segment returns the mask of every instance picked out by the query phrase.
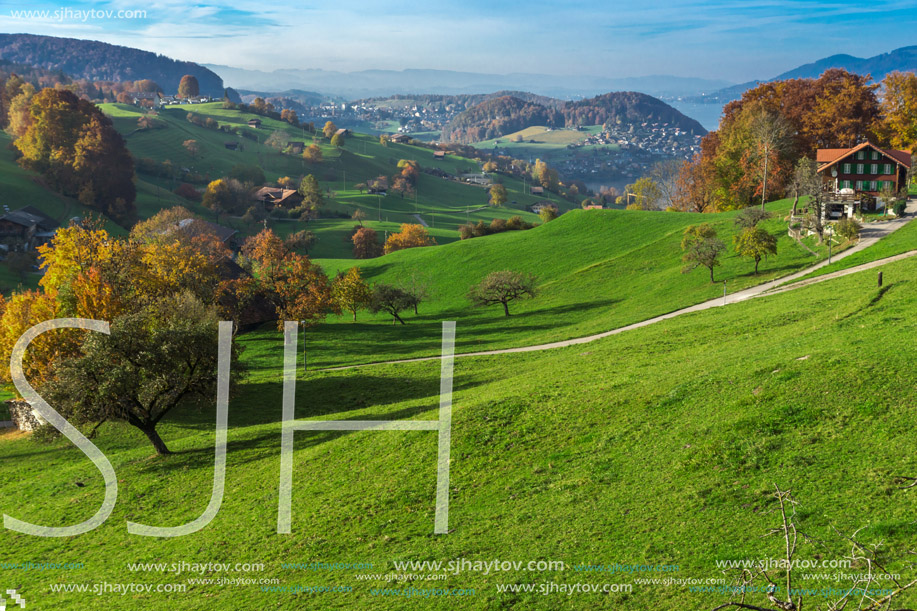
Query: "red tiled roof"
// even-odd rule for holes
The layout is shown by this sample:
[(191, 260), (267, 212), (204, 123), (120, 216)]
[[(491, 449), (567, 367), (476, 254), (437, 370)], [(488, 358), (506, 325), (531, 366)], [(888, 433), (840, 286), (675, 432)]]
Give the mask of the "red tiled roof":
[(867, 141), (848, 149), (817, 149), (816, 161), (819, 165), (818, 170), (820, 172), (850, 154), (855, 153), (862, 149), (869, 147), (874, 149), (882, 153), (907, 168), (911, 168), (911, 154), (905, 151), (890, 149), (883, 149)]

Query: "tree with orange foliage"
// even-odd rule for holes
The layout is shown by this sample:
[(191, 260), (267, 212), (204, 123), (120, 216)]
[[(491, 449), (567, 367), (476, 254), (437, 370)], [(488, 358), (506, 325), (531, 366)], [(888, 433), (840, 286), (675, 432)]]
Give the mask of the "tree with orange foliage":
[[(29, 329), (35, 325), (58, 317), (59, 309), (55, 299), (42, 291), (29, 290), (19, 293), (14, 293), (5, 303), (0, 321), (0, 381), (11, 382), (9, 364), (13, 349), (20, 337)], [(61, 357), (73, 355), (78, 352), (80, 332), (69, 329), (51, 331), (36, 337), (25, 354), (23, 362), (24, 372), (27, 378), (33, 386), (40, 386), (53, 376), (52, 366), (55, 360)]]
[(246, 240), (242, 248), (242, 254), (251, 261), (255, 281), (254, 286), (240, 286), (247, 292), (250, 299), (254, 295), (261, 295), (274, 305), (281, 329), (284, 320), (298, 320), (306, 326), (317, 324), (328, 312), (339, 311), (332, 298), (330, 282), (321, 267), (311, 262), (309, 258), (294, 252), (295, 241), (283, 241), (269, 228)]
[(402, 224), (400, 228), (400, 232), (390, 235), (385, 243), (384, 250), (385, 254), (408, 248), (422, 247), (435, 245), (436, 241), (429, 235), (426, 228), (418, 224)]
[(358, 259), (365, 259), (374, 258), (382, 255), (383, 250), (382, 246), (378, 241), (378, 235), (376, 231), (367, 227), (358, 227), (352, 237), (354, 257)]
[(883, 81), (884, 93), (881, 105), (882, 121), (878, 128), (884, 140), (889, 143), (892, 147), (900, 149), (911, 149), (917, 146), (917, 75), (911, 72), (896, 72), (888, 73)]

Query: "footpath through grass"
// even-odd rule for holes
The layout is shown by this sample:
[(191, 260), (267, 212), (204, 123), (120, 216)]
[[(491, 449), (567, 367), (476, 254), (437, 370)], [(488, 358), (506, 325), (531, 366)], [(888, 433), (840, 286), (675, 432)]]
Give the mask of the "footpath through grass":
[(818, 276), (842, 270), (914, 250), (917, 250), (917, 222), (911, 220), (906, 224), (869, 247), (813, 272), (804, 277), (808, 278)]
[[(90, 533), (66, 540), (31, 537), (0, 530), (5, 562), (83, 563), (79, 568), (24, 571), (6, 567), (0, 575), (35, 607), (59, 610), (224, 609), (483, 609), (487, 608), (657, 610), (709, 609), (727, 600), (721, 593), (692, 592), (686, 581), (647, 583), (643, 579), (707, 580), (723, 578), (716, 561), (781, 557), (783, 541), (761, 536), (774, 525), (772, 485), (793, 489), (806, 533), (829, 541), (832, 525), (847, 533), (864, 526), (863, 541), (882, 541), (888, 570), (907, 574), (906, 554), (917, 534), (913, 498), (894, 484), (892, 475), (917, 473), (917, 444), (910, 421), (917, 394), (913, 381), (917, 260), (886, 265), (887, 289), (876, 291), (871, 274), (858, 274), (798, 290), (682, 317), (586, 345), (546, 352), (456, 360), (451, 454), (450, 535), (433, 536), (436, 436), (428, 432), (295, 433), (293, 535), (276, 535), (280, 436), (282, 339), (276, 329), (240, 336), (249, 373), (231, 404), (226, 495), (218, 517), (200, 533), (170, 540), (128, 536), (124, 521), (174, 526), (198, 517), (208, 502), (213, 472), (213, 409), (174, 413), (160, 427), (175, 456), (154, 457), (143, 435), (125, 425), (103, 425), (96, 441), (118, 472), (119, 500), (107, 523)], [(15, 436), (0, 436), (0, 512), (48, 526), (74, 523), (92, 516), (102, 499), (100, 475), (84, 455), (66, 442), (44, 447)], [(436, 419), (439, 387), (438, 363), (375, 367), (301, 377), (296, 417), (346, 419)], [(502, 570), (395, 568), (394, 561), (461, 561), (562, 561), (564, 570)], [(577, 571), (579, 564), (609, 565), (677, 565), (666, 575)], [(542, 584), (631, 586), (612, 594), (541, 594)], [(170, 593), (91, 594), (101, 584), (135, 583), (188, 590)], [(801, 541), (799, 558), (837, 560), (850, 551), (847, 545), (812, 546)], [(797, 578), (800, 588), (839, 587), (831, 570)], [(181, 563), (230, 563), (232, 570), (177, 571)], [(309, 562), (340, 563), (363, 568), (310, 570)], [(900, 607), (917, 605), (917, 595), (911, 593), (897, 601)], [(88, 592), (54, 592), (51, 587), (90, 587)], [(532, 587), (532, 592), (499, 593), (507, 586)], [(138, 570), (134, 562), (162, 565)], [(459, 341), (469, 330), (459, 323)]]
[[(393, 325), (387, 316), (360, 313), (357, 324), (344, 315), (307, 332), (311, 366), (320, 367), (433, 355), (437, 352), (440, 321), (455, 319), (464, 330), (456, 345), (458, 353), (523, 346), (579, 337), (612, 329), (722, 296), (724, 279), (730, 293), (797, 271), (821, 259), (827, 252), (817, 249), (818, 258), (790, 238), (780, 217), (790, 209), (788, 200), (769, 204), (776, 217), (762, 225), (778, 237), (778, 255), (761, 262), (759, 275), (753, 275), (754, 262), (736, 256), (732, 250), (732, 237), (737, 231), (734, 220), (737, 213), (701, 214), (605, 210), (571, 211), (556, 220), (532, 230), (471, 239), (435, 248), (410, 249), (368, 261), (323, 261), (330, 275), (357, 264), (368, 281), (398, 284), (425, 281), (430, 285), (431, 298), (420, 307), (420, 316), (409, 313), (406, 325)], [(467, 298), (468, 289), (492, 271), (507, 269), (535, 274), (540, 294), (536, 299), (511, 304), (512, 317), (504, 317), (501, 308), (473, 309)], [(683, 275), (680, 242), (686, 226), (704, 222), (713, 224), (727, 247), (712, 284), (704, 267)]]

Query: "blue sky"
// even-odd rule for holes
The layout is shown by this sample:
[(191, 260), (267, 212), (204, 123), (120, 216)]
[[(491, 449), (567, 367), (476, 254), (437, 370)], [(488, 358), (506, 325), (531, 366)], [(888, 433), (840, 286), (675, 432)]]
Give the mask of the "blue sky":
[[(0, 0), (0, 31), (35, 33), (93, 39), (145, 49), (181, 59), (269, 70), (277, 68), (316, 68), (339, 70), (429, 68), (498, 73), (517, 72), (596, 75), (614, 77), (659, 74), (720, 78), (736, 82), (774, 76), (797, 65), (838, 53), (869, 56), (917, 43), (914, 0), (870, 0), (863, 2), (828, 2), (821, 0), (637, 0), (576, 0), (560, 2), (505, 0), (350, 1), (346, 0), (278, 4), (254, 1), (196, 3), (192, 0), (116, 0), (108, 2), (63, 2)], [(92, 9), (99, 11), (146, 11), (146, 19), (81, 18), (77, 12)], [(14, 10), (50, 10), (48, 17), (13, 17)]]

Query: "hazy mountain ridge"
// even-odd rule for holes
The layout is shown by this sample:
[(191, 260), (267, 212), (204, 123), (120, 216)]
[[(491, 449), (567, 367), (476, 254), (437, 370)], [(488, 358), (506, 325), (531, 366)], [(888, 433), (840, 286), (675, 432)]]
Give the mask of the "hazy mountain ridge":
[(427, 94), (434, 92), (441, 95), (484, 94), (506, 91), (523, 91), (547, 97), (567, 99), (591, 97), (608, 91), (633, 90), (657, 96), (693, 95), (717, 90), (729, 85), (728, 81), (664, 75), (616, 78), (593, 76), (534, 74), (527, 73), (497, 74), (425, 69), (387, 70), (368, 70), (349, 72), (330, 71), (319, 69), (280, 69), (270, 72), (237, 68), (223, 65), (205, 64), (233, 87), (250, 90), (271, 92), (294, 88), (344, 96), (349, 99), (386, 98), (396, 95)]

